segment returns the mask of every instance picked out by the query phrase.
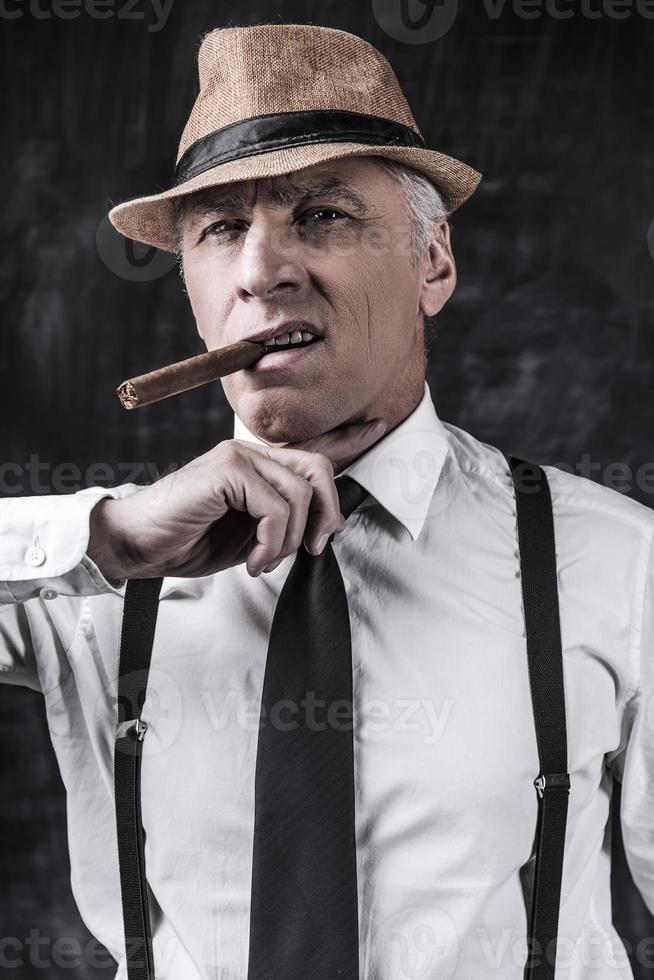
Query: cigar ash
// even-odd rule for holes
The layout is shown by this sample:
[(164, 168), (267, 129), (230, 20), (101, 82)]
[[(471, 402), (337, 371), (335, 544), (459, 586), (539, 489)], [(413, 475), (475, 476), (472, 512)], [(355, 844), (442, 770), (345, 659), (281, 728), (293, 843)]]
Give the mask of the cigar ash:
[(130, 381), (125, 381), (117, 388), (117, 393), (121, 402), (126, 409), (133, 409), (139, 405), (139, 398), (133, 385)]

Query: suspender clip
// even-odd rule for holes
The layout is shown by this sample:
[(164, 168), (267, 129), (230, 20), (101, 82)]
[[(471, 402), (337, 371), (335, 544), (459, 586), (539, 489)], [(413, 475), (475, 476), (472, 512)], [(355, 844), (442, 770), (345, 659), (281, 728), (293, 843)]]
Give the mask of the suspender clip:
[(142, 741), (144, 737), (148, 727), (146, 723), (139, 718), (137, 718), (135, 722), (134, 729), (134, 733), (138, 741)]
[(551, 773), (539, 775), (534, 781), (534, 784), (537, 790), (539, 797), (542, 798), (545, 790), (552, 789), (561, 789), (570, 790), (570, 779), (568, 773)]
[(146, 723), (142, 719), (138, 718), (121, 723), (117, 727), (117, 739), (129, 736), (132, 740), (142, 742), (148, 727)]

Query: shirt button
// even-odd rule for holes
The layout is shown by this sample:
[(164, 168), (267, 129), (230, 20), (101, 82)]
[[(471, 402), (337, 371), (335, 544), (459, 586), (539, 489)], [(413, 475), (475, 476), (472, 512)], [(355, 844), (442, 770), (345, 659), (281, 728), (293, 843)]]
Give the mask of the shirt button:
[(45, 551), (40, 546), (34, 546), (27, 551), (25, 557), (28, 564), (35, 567), (42, 565), (46, 559)]
[(41, 598), (45, 600), (52, 600), (58, 597), (58, 593), (55, 589), (45, 588), (40, 590), (40, 594)]

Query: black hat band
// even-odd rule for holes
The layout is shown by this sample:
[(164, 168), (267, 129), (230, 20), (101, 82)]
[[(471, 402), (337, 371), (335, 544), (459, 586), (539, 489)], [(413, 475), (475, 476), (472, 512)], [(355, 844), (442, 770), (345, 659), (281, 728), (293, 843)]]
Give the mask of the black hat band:
[(177, 186), (190, 180), (199, 174), (221, 164), (275, 150), (296, 146), (325, 143), (352, 142), (383, 146), (399, 146), (425, 148), (425, 142), (412, 128), (382, 117), (342, 110), (312, 110), (308, 111), (278, 113), (252, 117), (219, 129), (196, 141), (185, 151), (176, 167), (173, 182)]

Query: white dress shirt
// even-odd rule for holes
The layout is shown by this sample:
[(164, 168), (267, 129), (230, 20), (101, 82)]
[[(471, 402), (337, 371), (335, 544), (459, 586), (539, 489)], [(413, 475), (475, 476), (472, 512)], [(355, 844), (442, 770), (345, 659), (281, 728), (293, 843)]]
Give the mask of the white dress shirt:
[[(372, 494), (333, 542), (349, 595), (354, 669), (356, 815), (361, 980), (521, 980), (526, 952), (526, 878), (536, 827), (537, 795), (532, 781), (539, 772), (525, 645), (514, 497), (506, 461), (499, 451), (438, 418), (427, 387), (421, 403), (407, 419), (346, 470)], [(289, 555), (273, 573), (251, 579), (243, 565), (200, 579), (164, 579), (144, 719), (149, 727), (144, 743), (142, 800), (158, 980), (246, 980), (257, 729), (268, 636), (277, 597), (294, 558)], [(621, 820), (629, 867), (649, 909), (654, 912), (654, 570), (649, 560), (654, 516), (644, 505), (587, 480), (547, 466), (554, 507), (571, 785), (561, 899), (557, 980), (616, 980), (633, 976), (611, 918), (609, 804), (614, 774), (623, 781)], [(4, 680), (43, 691), (49, 728), (68, 796), (68, 826), (73, 893), (88, 927), (121, 962), (123, 945), (112, 786), (117, 677), (123, 589), (113, 589), (86, 555), (89, 510), (103, 496), (139, 492), (133, 484), (110, 491), (95, 487), (70, 496), (8, 499), (0, 502), (0, 667)], [(236, 419), (235, 436), (255, 439)]]

